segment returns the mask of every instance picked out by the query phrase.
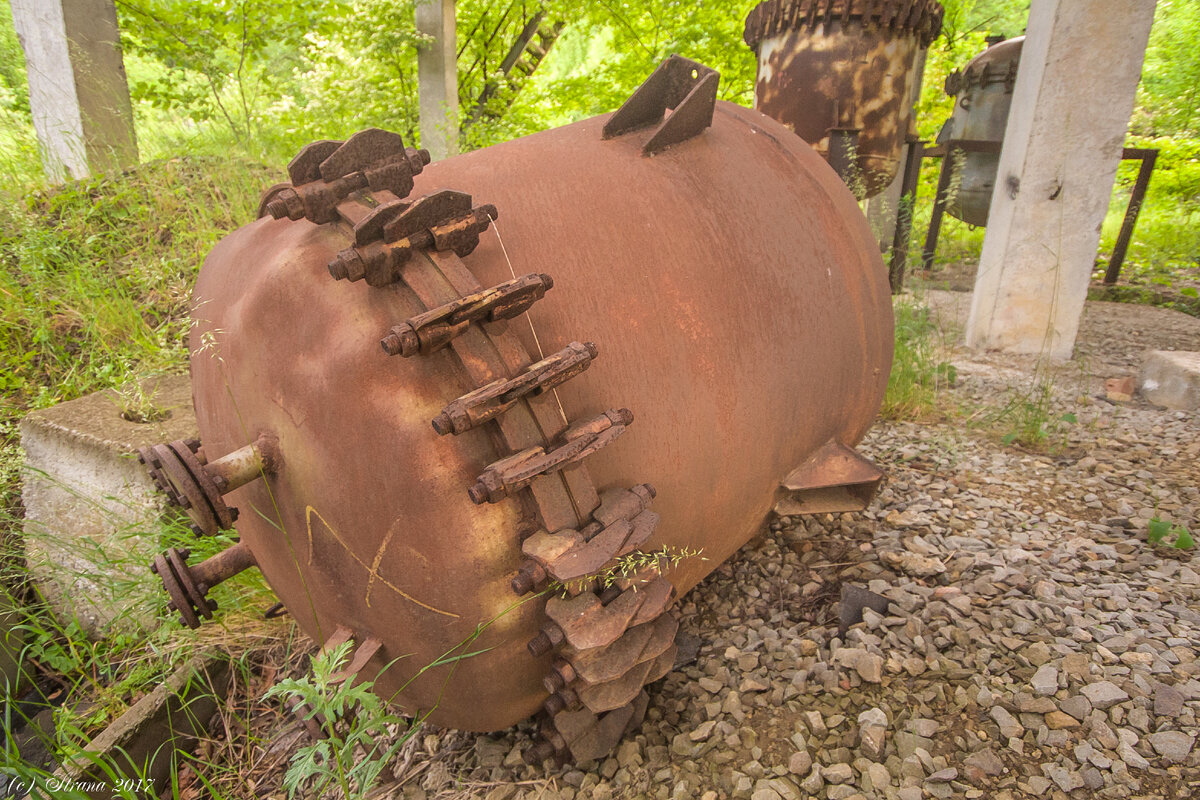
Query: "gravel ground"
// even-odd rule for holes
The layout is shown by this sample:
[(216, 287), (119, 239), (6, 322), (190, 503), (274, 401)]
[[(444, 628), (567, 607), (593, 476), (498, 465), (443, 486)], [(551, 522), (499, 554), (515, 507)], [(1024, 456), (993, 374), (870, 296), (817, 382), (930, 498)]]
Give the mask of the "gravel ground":
[[(1155, 515), (1200, 529), (1200, 416), (1160, 410), (1140, 402), (1112, 403), (1103, 398), (1103, 379), (1135, 373), (1144, 348), (1200, 349), (1200, 320), (1164, 309), (1090, 303), (1078, 350), (1087, 358), (1066, 367), (1037, 369), (1031, 359), (953, 351), (959, 379), (950, 399), (965, 411), (940, 424), (880, 423), (861, 446), (891, 477), (866, 514), (782, 519), (686, 597), (679, 607), (683, 632), (700, 640), (698, 656), (654, 686), (644, 727), (607, 760), (549, 771), (523, 766), (519, 755), (531, 742), (532, 725), (489, 737), (428, 729), (405, 754), (402, 784), (385, 795), (406, 798), (716, 798), (869, 800), (873, 798), (1182, 798), (1200, 796), (1200, 565), (1189, 552), (1147, 544), (1147, 521)], [(1049, 376), (1054, 418), (1069, 410), (1076, 420), (1054, 428), (1048, 454), (1003, 445), (995, 429), (963, 423), (986, 418), (1036, 382), (1034, 374)], [(856, 584), (889, 598), (888, 610), (838, 633), (837, 599), (843, 583)], [(950, 331), (963, 314), (965, 296), (930, 292), (928, 298)]]

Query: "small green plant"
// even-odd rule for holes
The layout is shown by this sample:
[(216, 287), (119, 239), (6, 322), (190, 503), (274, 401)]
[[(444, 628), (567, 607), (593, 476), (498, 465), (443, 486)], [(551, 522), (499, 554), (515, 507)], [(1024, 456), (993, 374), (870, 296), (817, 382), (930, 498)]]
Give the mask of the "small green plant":
[(153, 391), (147, 391), (141, 380), (133, 380), (115, 390), (121, 417), (127, 421), (142, 424), (160, 421), (170, 416), (170, 412), (158, 406), (155, 402)]
[(299, 679), (285, 679), (269, 689), (265, 697), (280, 697), (301, 703), (307, 710), (307, 717), (319, 721), (327, 737), (297, 750), (287, 771), (283, 784), (292, 797), (303, 791), (316, 798), (332, 788), (340, 789), (343, 798), (361, 797), (373, 786), (392, 758), (419, 728), (420, 720), (410, 721), (389, 712), (383, 700), (372, 691), (373, 683), (339, 675), (348, 660), (354, 643), (350, 641), (313, 657), (311, 674)]
[(958, 370), (944, 357), (946, 350), (940, 338), (940, 333), (928, 307), (909, 295), (901, 295), (894, 300), (895, 340), (892, 369), (881, 412), (885, 419), (921, 419), (931, 416), (939, 407), (944, 389), (955, 384)]
[(1077, 424), (1078, 418), (1072, 411), (1055, 415), (1054, 408), (1054, 383), (1052, 377), (1039, 371), (1032, 384), (1026, 389), (1014, 389), (1004, 405), (984, 415), (984, 422), (1002, 433), (1000, 439), (1004, 445), (1018, 445), (1037, 450), (1061, 451), (1067, 447), (1070, 426)]
[(1149, 520), (1147, 528), (1147, 539), (1151, 545), (1165, 545), (1170, 541), (1173, 547), (1182, 550), (1189, 549), (1195, 546), (1195, 542), (1187, 527), (1167, 521), (1156, 516)]

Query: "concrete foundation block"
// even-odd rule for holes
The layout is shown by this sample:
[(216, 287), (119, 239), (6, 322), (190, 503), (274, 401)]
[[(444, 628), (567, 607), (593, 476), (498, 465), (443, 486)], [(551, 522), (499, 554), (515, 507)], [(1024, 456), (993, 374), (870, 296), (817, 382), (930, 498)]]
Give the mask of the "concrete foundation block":
[(1173, 409), (1188, 411), (1200, 410), (1200, 351), (1148, 351), (1145, 355), (1139, 381), (1142, 394), (1151, 403)]
[(170, 790), (170, 778), (184, 764), (183, 753), (192, 751), (218, 709), (218, 703), (228, 693), (230, 670), (228, 661), (216, 654), (196, 657), (179, 668), (149, 694), (142, 698), (90, 742), (81, 757), (59, 769), (44, 785), (35, 787), (49, 791), (48, 796), (58, 796), (53, 790), (73, 788), (92, 800), (106, 800), (120, 796), (122, 788), (134, 796), (154, 797)]
[(162, 418), (147, 422), (134, 422), (122, 416), (129, 404), (118, 392), (104, 391), (29, 414), (21, 423), (20, 434), (26, 458), (22, 489), (25, 512), (24, 535), (28, 566), (43, 595), (64, 623), (75, 620), (88, 635), (99, 637), (114, 625), (143, 626), (151, 620), (152, 598), (162, 591), (146, 566), (161, 547), (158, 534), (166, 503), (132, 453), (139, 447), (198, 435), (187, 376), (171, 376), (145, 381), (142, 389)]

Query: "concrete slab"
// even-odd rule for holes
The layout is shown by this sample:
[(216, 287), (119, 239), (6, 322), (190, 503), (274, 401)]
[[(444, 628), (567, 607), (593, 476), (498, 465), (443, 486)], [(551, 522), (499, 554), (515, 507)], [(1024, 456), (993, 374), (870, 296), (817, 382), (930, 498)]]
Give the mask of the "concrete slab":
[(1139, 386), (1144, 397), (1153, 404), (1173, 409), (1188, 411), (1200, 410), (1200, 351), (1147, 351), (1139, 379)]
[(164, 417), (154, 422), (134, 422), (121, 417), (126, 404), (117, 392), (107, 390), (29, 414), (20, 425), (21, 442), (27, 456), (21, 495), (25, 509), (25, 549), (30, 570), (44, 596), (63, 621), (77, 620), (87, 634), (100, 637), (112, 624), (144, 625), (151, 619), (149, 598), (161, 591), (146, 566), (159, 549), (158, 522), (165, 509), (165, 499), (155, 489), (132, 452), (138, 447), (198, 435), (187, 376), (168, 376), (143, 382), (144, 391)]
[(119, 796), (122, 787), (136, 796), (152, 797), (170, 789), (170, 776), (177, 773), (183, 762), (180, 754), (192, 751), (198, 739), (206, 734), (206, 729), (229, 685), (229, 663), (223, 657), (214, 654), (196, 657), (178, 669), (149, 694), (142, 698), (90, 742), (81, 758), (59, 769), (45, 789), (72, 787), (93, 800), (106, 800)]

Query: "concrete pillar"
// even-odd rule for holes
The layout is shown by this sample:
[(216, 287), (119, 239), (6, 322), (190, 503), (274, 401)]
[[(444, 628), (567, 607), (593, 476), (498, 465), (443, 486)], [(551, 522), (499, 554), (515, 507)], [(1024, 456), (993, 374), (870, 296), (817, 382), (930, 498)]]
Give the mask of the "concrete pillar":
[(421, 146), (428, 149), (434, 161), (458, 154), (458, 103), (455, 4), (454, 0), (417, 0), (415, 12), (417, 32), (433, 38), (418, 49), (418, 76)]
[(86, 177), (94, 171), (102, 171), (137, 163), (138, 157), (131, 104), (120, 44), (114, 0), (10, 0), (15, 26), (25, 54), (31, 110), (47, 176), (54, 180)]
[(1041, 353), (1057, 360), (1071, 357), (1100, 236), (1100, 227), (1108, 208), (1153, 17), (1156, 0), (1033, 0), (1004, 140), (966, 334), (968, 346), (1020, 353)]

